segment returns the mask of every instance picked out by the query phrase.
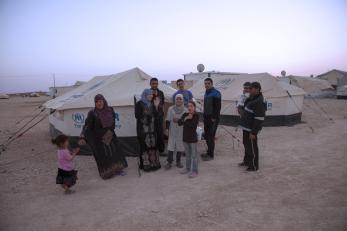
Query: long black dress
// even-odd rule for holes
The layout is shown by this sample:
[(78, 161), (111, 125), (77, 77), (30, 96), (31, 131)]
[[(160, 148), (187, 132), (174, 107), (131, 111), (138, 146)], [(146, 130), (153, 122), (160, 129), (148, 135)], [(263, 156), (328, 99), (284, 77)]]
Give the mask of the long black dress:
[(140, 160), (140, 168), (146, 171), (154, 171), (161, 168), (159, 157), (159, 150), (157, 136), (157, 130), (160, 122), (159, 117), (162, 116), (162, 110), (157, 110), (152, 103), (151, 107), (146, 107), (145, 103), (138, 101), (135, 106), (135, 116), (137, 120), (137, 136), (140, 146), (140, 152), (139, 156)]
[[(103, 128), (101, 122), (94, 110), (89, 111), (82, 132), (87, 142), (90, 146), (92, 150), (98, 169), (101, 178), (106, 179), (113, 177), (116, 174), (120, 172), (127, 167), (127, 164), (124, 153), (122, 151), (119, 145), (117, 137), (114, 131), (115, 127), (115, 118), (112, 126), (110, 127)], [(112, 108), (114, 118), (115, 114)]]

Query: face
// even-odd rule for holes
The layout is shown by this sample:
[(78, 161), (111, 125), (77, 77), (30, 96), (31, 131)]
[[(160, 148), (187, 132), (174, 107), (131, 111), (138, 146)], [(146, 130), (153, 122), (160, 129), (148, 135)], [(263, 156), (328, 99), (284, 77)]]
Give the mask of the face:
[(175, 101), (176, 106), (182, 106), (183, 102), (183, 99), (181, 97), (177, 97)]
[(66, 140), (60, 147), (64, 149), (68, 148), (68, 140)]
[(251, 88), (250, 89), (250, 95), (254, 96), (259, 94), (259, 89), (257, 89), (253, 87)]
[(178, 89), (183, 90), (184, 90), (184, 84), (185, 86), (184, 81), (181, 81), (177, 83), (177, 85)]
[(148, 101), (152, 101), (153, 99), (153, 94), (148, 94), (150, 95), (146, 95), (148, 96), (146, 97)]
[(250, 92), (250, 88), (247, 86), (245, 86), (243, 90), (244, 93), (249, 93)]
[(188, 112), (191, 114), (195, 112), (195, 107), (192, 103), (188, 103)]
[(204, 82), (205, 86), (205, 89), (208, 90), (212, 88), (213, 86), (212, 82), (210, 81), (206, 81)]
[(95, 103), (96, 108), (99, 109), (103, 109), (104, 107), (104, 100), (97, 100)]
[(154, 81), (150, 82), (151, 89), (157, 89), (158, 87), (158, 81)]

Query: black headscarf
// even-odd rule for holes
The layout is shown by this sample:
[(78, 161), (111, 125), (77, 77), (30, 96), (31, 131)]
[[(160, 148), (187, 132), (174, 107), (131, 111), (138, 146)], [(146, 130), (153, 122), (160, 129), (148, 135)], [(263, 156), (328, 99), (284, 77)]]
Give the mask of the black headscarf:
[(95, 107), (94, 111), (95, 111), (97, 115), (100, 120), (103, 127), (104, 128), (108, 127), (112, 127), (114, 122), (114, 118), (112, 109), (109, 107), (107, 102), (103, 95), (99, 94), (97, 94), (94, 99), (95, 104), (98, 100), (103, 100), (104, 102), (104, 106), (102, 109), (98, 109)]

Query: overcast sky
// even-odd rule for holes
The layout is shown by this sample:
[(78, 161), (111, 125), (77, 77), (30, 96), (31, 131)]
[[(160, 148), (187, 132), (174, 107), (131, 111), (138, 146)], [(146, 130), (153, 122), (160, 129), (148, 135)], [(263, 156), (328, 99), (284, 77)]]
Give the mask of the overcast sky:
[(307, 75), (321, 73), (333, 68), (347, 70), (347, 0), (282, 0), (264, 1), (258, 0), (220, 1), (216, 0), (174, 1), (126, 0), (122, 1), (52, 0), (0, 0), (0, 92), (13, 92), (39, 90), (46, 90), (52, 83), (52, 72), (56, 75), (57, 85), (71, 84), (78, 80), (87, 80), (96, 75), (105, 75), (119, 72), (137, 66), (149, 74), (163, 79), (174, 79), (182, 77), (182, 73), (195, 72), (197, 63), (203, 63), (207, 70), (243, 72), (251, 73), (258, 72), (268, 72), (278, 76), (281, 70), (286, 70), (288, 74)]

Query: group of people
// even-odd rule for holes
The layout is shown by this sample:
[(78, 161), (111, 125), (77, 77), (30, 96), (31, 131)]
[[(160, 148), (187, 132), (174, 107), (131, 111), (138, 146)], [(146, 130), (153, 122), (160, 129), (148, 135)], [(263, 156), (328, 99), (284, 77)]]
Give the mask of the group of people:
[[(178, 89), (173, 96), (173, 105), (168, 109), (164, 124), (164, 94), (158, 87), (158, 79), (152, 78), (150, 82), (150, 87), (142, 92), (141, 98), (135, 105), (136, 130), (140, 149), (139, 158), (139, 168), (145, 171), (153, 171), (161, 169), (160, 156), (165, 150), (164, 134), (166, 129), (168, 137), (166, 170), (172, 169), (175, 154), (175, 166), (182, 169), (180, 174), (187, 174), (191, 178), (195, 178), (198, 174), (197, 128), (200, 119), (196, 109), (196, 104), (190, 91), (184, 88), (184, 80), (180, 79), (176, 81)], [(117, 175), (125, 175), (124, 169), (128, 166), (125, 156), (119, 144), (115, 131), (115, 113), (112, 107), (108, 106), (107, 100), (100, 93), (94, 98), (95, 108), (90, 110), (86, 119), (78, 143), (82, 146), (88, 143), (93, 153), (101, 179), (107, 179)], [(261, 128), (265, 116), (264, 101), (261, 92), (261, 87), (258, 82), (253, 83), (245, 83), (243, 96), (237, 106), (241, 117), (240, 125), (243, 130), (243, 141), (245, 148), (245, 157), (240, 166), (247, 166), (248, 171), (258, 171), (258, 156), (257, 135)], [(207, 152), (201, 155), (204, 161), (214, 160), (215, 136), (220, 119), (221, 107), (221, 93), (214, 87), (212, 78), (206, 78), (204, 82), (206, 91), (204, 97), (203, 117), (204, 127), (204, 138), (208, 147)], [(54, 141), (58, 148), (58, 171), (56, 183), (62, 185), (66, 193), (74, 192), (70, 189), (77, 181), (77, 172), (73, 166), (73, 160), (80, 148), (74, 149), (71, 153), (68, 149), (68, 136), (60, 135)], [(181, 158), (184, 154), (186, 156), (185, 167), (182, 163)]]

